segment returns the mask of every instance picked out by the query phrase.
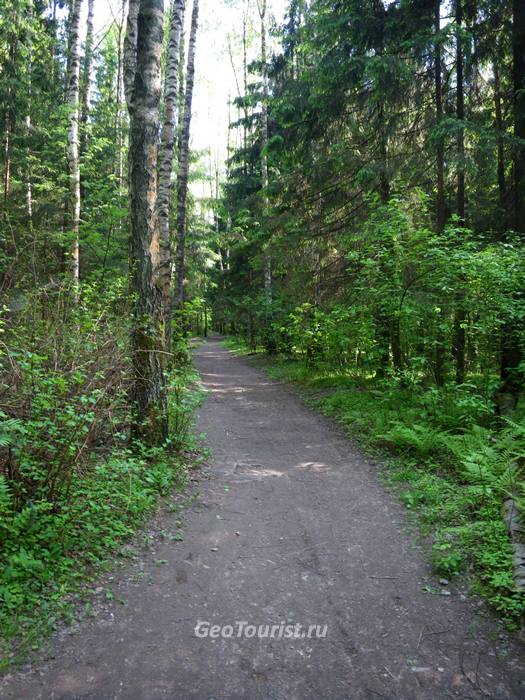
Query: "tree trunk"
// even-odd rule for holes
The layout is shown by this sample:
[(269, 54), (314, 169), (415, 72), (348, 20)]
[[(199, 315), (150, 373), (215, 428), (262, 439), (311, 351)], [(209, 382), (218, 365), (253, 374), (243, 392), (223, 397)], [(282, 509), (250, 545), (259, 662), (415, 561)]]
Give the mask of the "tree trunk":
[(457, 214), (462, 223), (465, 219), (465, 179), (464, 160), (465, 156), (464, 141), (464, 124), (465, 114), (464, 81), (462, 36), (463, 24), (463, 13), (462, 0), (456, 0), (456, 115), (458, 123), (457, 132)]
[(394, 315), (392, 322), (391, 339), (392, 357), (393, 367), (395, 372), (399, 372), (403, 366), (403, 358), (401, 340), (400, 318), (399, 315)]
[[(245, 3), (243, 11), (243, 28), (242, 32), (243, 54), (243, 73), (244, 95), (245, 98), (248, 94), (248, 70), (247, 49), (248, 45), (247, 34), (248, 22), (250, 11), (250, 0), (245, 0)], [(248, 108), (246, 100), (243, 100), (244, 123), (243, 124), (243, 161), (244, 175), (247, 176), (247, 160), (248, 156), (247, 152), (248, 136)]]
[(389, 320), (388, 315), (383, 309), (379, 308), (375, 311), (374, 320), (374, 340), (377, 347), (377, 358), (376, 362), (377, 366), (375, 376), (380, 379), (385, 377), (388, 371), (390, 364), (390, 346), (391, 336), (389, 326)]
[[(525, 231), (525, 93), (525, 5), (522, 0), (513, 0), (513, 26), (512, 35), (513, 57), (513, 104), (514, 136), (516, 140), (514, 147), (513, 171), (514, 181), (514, 229), (523, 235)], [(523, 352), (520, 344), (519, 325), (516, 321), (511, 320), (502, 328), (500, 373), (501, 385), (497, 401), (501, 413), (508, 413), (515, 408), (521, 390), (522, 380), (518, 369), (523, 359)]]
[(521, 233), (525, 233), (525, 3), (521, 0), (513, 0), (513, 29), (512, 33), (513, 55), (513, 104), (514, 136), (517, 141), (514, 152), (514, 229)]
[[(465, 182), (464, 159), (464, 129), (463, 124), (465, 116), (464, 95), (463, 62), (462, 37), (463, 13), (462, 0), (456, 0), (456, 116), (458, 121), (457, 134), (457, 214), (461, 224), (465, 224)], [(465, 329), (466, 315), (464, 301), (464, 292), (460, 289), (456, 296), (457, 305), (454, 317), (454, 337), (453, 352), (456, 368), (456, 384), (463, 384), (465, 380), (465, 354), (466, 338)]]
[[(125, 72), (130, 120), (129, 175), (131, 288), (135, 296), (132, 336), (133, 388), (134, 422), (131, 435), (150, 445), (160, 445), (167, 435), (166, 390), (164, 374), (161, 293), (155, 282), (155, 274), (159, 261), (159, 234), (157, 212), (157, 143), (159, 131), (159, 111), (161, 82), (160, 73), (163, 42), (163, 0), (141, 0), (137, 14), (132, 0), (128, 16), (128, 30)], [(131, 48), (136, 45), (136, 54)]]
[(81, 92), (82, 98), (80, 118), (80, 153), (85, 154), (87, 147), (88, 136), (87, 131), (90, 107), (91, 72), (93, 57), (93, 35), (94, 29), (93, 25), (94, 5), (94, 0), (88, 0), (87, 28), (86, 32), (85, 51), (82, 78), (82, 88)]
[(124, 38), (123, 57), (123, 81), (125, 98), (128, 108), (133, 99), (133, 93), (137, 61), (137, 26), (140, 0), (128, 0), (128, 10), (126, 24), (126, 33)]
[[(434, 28), (436, 37), (434, 51), (435, 110), (436, 116), (436, 123), (439, 128), (443, 118), (442, 72), (441, 46), (439, 37), (440, 27), (440, 8), (441, 4), (440, 0), (436, 0), (435, 4), (434, 21)], [(442, 232), (445, 225), (445, 197), (444, 174), (444, 145), (443, 138), (439, 137), (436, 142), (436, 163), (437, 185), (436, 208), (436, 227), (438, 232)]]
[(12, 103), (13, 87), (12, 89), (13, 80), (16, 69), (17, 40), (13, 39), (9, 48), (9, 58), (6, 71), (8, 78), (7, 90), (6, 91), (7, 101), (5, 112), (3, 144), (4, 142), (4, 162), (3, 185), (3, 210), (5, 215), (7, 215), (7, 204), (10, 192), (11, 182), (11, 138), (14, 127), (15, 115)]
[[(393, 349), (393, 344), (394, 318), (384, 307), (380, 300), (380, 302), (374, 316), (375, 326), (375, 341), (378, 347), (378, 367), (376, 375), (379, 379), (385, 377), (390, 367), (390, 352), (391, 344)], [(385, 208), (388, 203), (390, 195), (390, 184), (388, 179), (384, 170), (382, 168), (379, 178), (379, 194), (381, 203)], [(383, 129), (380, 126), (379, 141), (379, 150), (382, 163), (386, 164), (387, 154), (387, 150), (386, 137)], [(387, 278), (388, 270), (382, 261), (380, 264), (380, 273), (383, 278)], [(382, 104), (379, 109), (379, 124), (382, 125), (384, 117)], [(399, 322), (396, 329), (399, 331)]]
[(82, 0), (73, 0), (69, 32), (69, 47), (67, 85), (67, 100), (69, 108), (68, 145), (69, 191), (68, 228), (72, 236), (71, 249), (71, 273), (73, 284), (78, 286), (80, 257), (79, 244), (80, 206), (81, 202), (80, 191), (79, 131), (79, 94), (80, 72), (80, 17), (82, 5)]
[(120, 20), (118, 26), (117, 40), (118, 44), (117, 61), (117, 76), (116, 95), (117, 107), (115, 117), (115, 135), (118, 146), (115, 164), (115, 174), (117, 177), (119, 185), (119, 198), (122, 197), (124, 190), (124, 155), (123, 110), (122, 106), (123, 94), (123, 39), (125, 19), (126, 0), (122, 0)]
[[(435, 102), (436, 124), (440, 127), (443, 117), (442, 70), (441, 48), (439, 35), (440, 31), (440, 12), (441, 0), (436, 0), (434, 8), (434, 31), (435, 35), (434, 54), (434, 77), (435, 91), (434, 96)], [(439, 233), (443, 231), (445, 224), (445, 196), (444, 173), (444, 139), (439, 135), (436, 146), (436, 168), (437, 184), (436, 207), (436, 228)], [(436, 385), (440, 388), (444, 383), (444, 361), (445, 343), (441, 326), (443, 311), (441, 311), (437, 323), (435, 347), (434, 370)]]
[(497, 133), (497, 172), (499, 208), (500, 208), (499, 216), (501, 221), (500, 230), (502, 234), (507, 228), (507, 196), (505, 174), (505, 165), (504, 142), (504, 127), (502, 107), (502, 101), (500, 75), (500, 58), (499, 51), (493, 60), (494, 90), (495, 125)]
[[(385, 377), (390, 367), (390, 353), (391, 345), (393, 349), (394, 316), (385, 308), (386, 304), (381, 304), (376, 313), (376, 342), (378, 346), (378, 359), (379, 365), (377, 373), (377, 377)], [(388, 175), (388, 145), (387, 130), (385, 122), (385, 98), (381, 96), (377, 109), (377, 120), (376, 124), (380, 164), (378, 184), (378, 192), (382, 206), (386, 208), (390, 198), (390, 183)], [(374, 14), (380, 31), (377, 43), (375, 48), (378, 56), (382, 56), (384, 52), (385, 9), (382, 0), (374, 0)], [(382, 261), (380, 267), (381, 274), (384, 279), (388, 278), (388, 269)], [(389, 252), (393, 252), (389, 241), (387, 242)], [(399, 330), (399, 323), (396, 328)]]
[(10, 188), (10, 169), (11, 165), (10, 156), (10, 138), (11, 126), (10, 109), (7, 108), (4, 123), (4, 162), (3, 185), (3, 209), (5, 214), (7, 210), (7, 204)]
[(186, 76), (185, 96), (182, 117), (179, 150), (179, 161), (177, 191), (177, 226), (176, 271), (175, 305), (178, 310), (182, 309), (184, 302), (185, 252), (186, 232), (186, 210), (189, 170), (189, 144), (195, 65), (195, 55), (198, 24), (198, 0), (194, 0), (192, 15), (190, 36), (188, 48), (188, 58)]
[(162, 296), (164, 323), (165, 349), (169, 353), (171, 344), (171, 321), (170, 304), (172, 257), (171, 252), (170, 219), (171, 182), (177, 119), (179, 66), (180, 50), (180, 42), (183, 26), (185, 0), (173, 0), (171, 14), (164, 87), (164, 120), (161, 136), (159, 153), (158, 211), (160, 234), (160, 260), (158, 273)]
[[(267, 24), (266, 20), (267, 10), (267, 4), (266, 0), (258, 0), (258, 7), (261, 23), (261, 48), (262, 82), (263, 91), (262, 100), (262, 154), (261, 161), (262, 183), (264, 194), (264, 216), (267, 216), (269, 206), (268, 187), (269, 183), (268, 156), (267, 152), (269, 139), (268, 108), (268, 98), (269, 94), (268, 85), (267, 54)], [(264, 255), (264, 288), (268, 305), (272, 304), (272, 265), (271, 256), (266, 244)]]
[(27, 9), (28, 28), (27, 51), (26, 77), (28, 96), (28, 109), (24, 120), (25, 126), (25, 134), (28, 141), (26, 152), (26, 193), (25, 197), (26, 203), (26, 213), (29, 233), (33, 234), (33, 207), (32, 184), (31, 159), (31, 151), (29, 143), (31, 136), (31, 117), (32, 95), (32, 76), (33, 46), (33, 0), (28, 0)]

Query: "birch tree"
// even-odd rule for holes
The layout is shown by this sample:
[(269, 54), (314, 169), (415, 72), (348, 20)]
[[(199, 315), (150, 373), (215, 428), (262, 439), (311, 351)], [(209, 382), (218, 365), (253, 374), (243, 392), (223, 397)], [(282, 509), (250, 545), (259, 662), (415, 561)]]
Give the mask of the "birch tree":
[(137, 61), (137, 24), (140, 0), (128, 0), (128, 10), (126, 24), (126, 31), (124, 39), (123, 54), (123, 80), (125, 100), (128, 106), (128, 110), (133, 97), (133, 91)]
[(136, 0), (131, 0), (129, 8), (124, 72), (127, 101), (130, 119), (129, 169), (130, 244), (131, 286), (135, 296), (132, 333), (132, 350), (133, 376), (132, 400), (135, 412), (133, 435), (151, 446), (161, 444), (167, 436), (166, 391), (164, 373), (162, 331), (161, 294), (155, 279), (159, 261), (159, 232), (157, 212), (157, 146), (160, 120), (159, 111), (161, 84), (160, 69), (163, 44), (163, 0), (141, 0), (137, 7)]
[[(265, 214), (267, 214), (269, 204), (268, 193), (269, 178), (268, 169), (268, 146), (269, 138), (268, 115), (268, 93), (267, 46), (267, 4), (266, 0), (258, 0), (258, 8), (261, 25), (261, 47), (262, 93), (262, 149), (261, 161), (262, 183), (264, 194), (264, 204)], [(272, 272), (271, 257), (267, 248), (264, 259), (264, 287), (268, 304), (272, 303)]]
[(90, 104), (91, 72), (93, 57), (94, 11), (94, 0), (88, 0), (88, 4), (87, 23), (84, 59), (82, 76), (81, 95), (80, 130), (81, 128), (80, 145), (80, 153), (85, 154), (87, 143), (87, 127), (89, 118)]
[(3, 214), (7, 215), (7, 204), (11, 186), (11, 161), (12, 133), (15, 127), (15, 111), (13, 108), (13, 89), (12, 85), (15, 81), (18, 38), (18, 26), (19, 22), (18, 13), (16, 10), (12, 19), (12, 29), (9, 33), (9, 44), (7, 52), (7, 60), (2, 67), (2, 72), (8, 79), (8, 83), (6, 91), (6, 103), (4, 113), (3, 150), (4, 159), (3, 182)]
[(187, 217), (186, 210), (189, 170), (189, 147), (191, 115), (195, 67), (196, 37), (197, 39), (199, 5), (198, 0), (194, 0), (192, 14), (190, 36), (189, 40), (184, 101), (181, 123), (179, 151), (179, 161), (177, 191), (177, 224), (176, 275), (175, 302), (177, 309), (181, 309), (184, 301), (185, 250)]
[(115, 163), (115, 173), (118, 179), (119, 187), (119, 197), (121, 197), (124, 190), (124, 136), (122, 127), (124, 118), (123, 105), (123, 37), (125, 34), (126, 0), (122, 0), (121, 10), (117, 27), (117, 73), (116, 96), (117, 107), (115, 125), (115, 132), (118, 140), (117, 157)]
[[(438, 130), (443, 122), (443, 97), (442, 74), (442, 51), (440, 31), (441, 0), (434, 0), (434, 87), (435, 119)], [(440, 133), (436, 139), (436, 218), (436, 228), (438, 233), (442, 233), (446, 223), (445, 177), (445, 146), (443, 137)], [(437, 386), (442, 386), (444, 382), (444, 343), (440, 332), (435, 344), (434, 373)]]
[[(33, 0), (28, 0), (27, 9), (28, 28), (26, 70), (26, 76), (28, 96), (28, 106), (24, 121), (26, 132), (26, 138), (29, 139), (31, 134), (32, 73), (33, 49), (33, 40), (32, 36), (33, 30)], [(30, 149), (27, 147), (26, 156), (26, 210), (28, 227), (30, 232), (33, 233), (33, 204), (32, 187), (31, 156)]]
[(80, 17), (82, 6), (82, 0), (72, 0), (71, 14), (69, 34), (69, 48), (67, 82), (67, 100), (69, 108), (68, 144), (69, 191), (68, 224), (72, 236), (71, 251), (71, 272), (73, 284), (77, 285), (79, 281), (79, 265), (80, 261), (79, 240), (80, 210), (81, 203), (80, 188), (79, 133), (79, 101), (80, 67)]
[(164, 120), (161, 134), (159, 156), (158, 211), (160, 235), (159, 283), (161, 288), (165, 331), (165, 350), (169, 352), (171, 344), (171, 316), (170, 309), (172, 256), (171, 251), (170, 218), (171, 187), (178, 108), (178, 89), (180, 48), (185, 6), (185, 0), (173, 0), (171, 14), (164, 87)]

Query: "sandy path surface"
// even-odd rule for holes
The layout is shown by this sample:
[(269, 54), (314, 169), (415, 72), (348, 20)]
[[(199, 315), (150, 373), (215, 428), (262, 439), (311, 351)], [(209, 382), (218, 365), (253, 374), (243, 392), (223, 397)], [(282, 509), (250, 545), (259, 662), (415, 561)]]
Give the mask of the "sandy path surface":
[[(287, 387), (270, 380), (248, 360), (234, 357), (214, 338), (195, 350), (195, 360), (209, 394), (199, 413), (198, 430), (205, 432), (212, 453), (198, 499), (185, 515), (184, 540), (160, 542), (143, 563), (141, 577), (128, 575), (115, 582), (116, 596), (125, 603), (83, 625), (75, 635), (55, 638), (47, 661), (5, 679), (0, 691), (2, 699), (161, 700), (398, 700), (460, 698), (525, 699), (525, 668), (523, 646), (514, 642), (472, 602), (451, 587), (451, 595), (434, 595), (422, 590), (428, 586), (440, 589), (414, 539), (405, 532), (403, 508), (379, 484), (375, 468), (328, 421), (308, 410)], [(194, 630), (199, 621), (233, 627), (233, 637), (198, 637)], [(311, 624), (327, 626), (325, 638), (301, 637), (302, 630)], [(252, 638), (250, 625), (276, 625), (272, 637)], [(281, 623), (302, 625), (299, 636), (286, 639)], [(164, 514), (163, 528), (174, 532), (177, 515)]]

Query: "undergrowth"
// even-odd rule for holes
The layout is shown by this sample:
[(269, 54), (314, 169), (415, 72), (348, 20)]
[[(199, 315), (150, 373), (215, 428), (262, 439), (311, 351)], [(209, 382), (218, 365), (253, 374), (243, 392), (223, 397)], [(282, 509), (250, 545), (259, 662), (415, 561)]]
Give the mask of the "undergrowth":
[[(383, 381), (356, 379), (349, 373), (322, 363), (278, 356), (265, 359), (265, 368), (272, 377), (298, 384), (306, 395), (307, 401), (342, 424), (347, 432), (363, 446), (381, 456), (386, 466), (384, 477), (409, 510), (413, 511), (424, 535), (431, 539), (431, 565), (437, 575), (449, 578), (462, 574), (470, 580), (472, 591), (484, 597), (496, 610), (510, 628), (519, 625), (525, 611), (525, 595), (515, 588), (512, 572), (512, 550), (502, 517), (502, 502), (511, 495), (525, 508), (525, 493), (522, 466), (525, 459), (525, 423), (520, 416), (502, 426), (494, 419), (492, 407), (475, 389), (475, 385), (449, 386), (442, 389), (403, 386), (392, 378)], [(227, 339), (226, 346), (239, 353), (254, 352), (238, 340)]]
[(38, 648), (43, 637), (61, 620), (70, 618), (77, 604), (103, 570), (111, 566), (122, 545), (155, 508), (160, 498), (185, 485), (187, 468), (197, 450), (191, 431), (194, 409), (201, 397), (191, 365), (183, 365), (168, 376), (169, 439), (162, 448), (147, 448), (139, 443), (130, 443), (128, 390), (129, 386), (128, 325), (122, 319), (122, 308), (126, 301), (118, 287), (102, 296), (86, 286), (76, 307), (70, 304), (70, 296), (58, 289), (50, 299), (47, 291), (32, 298), (17, 315), (8, 314), (0, 321), (0, 429), (0, 671), (25, 658), (28, 650)]
[(199, 399), (198, 391), (192, 386), (196, 375), (188, 369), (172, 383), (172, 414), (176, 415), (177, 427), (172, 443), (163, 448), (147, 449), (140, 446), (116, 448), (105, 458), (73, 480), (66, 502), (55, 505), (45, 500), (29, 502), (19, 511), (14, 508), (13, 497), (6, 478), (0, 475), (0, 538), (2, 545), (0, 556), (0, 669), (24, 657), (29, 648), (38, 649), (43, 637), (53, 629), (58, 621), (71, 618), (74, 604), (101, 572), (111, 564), (122, 543), (131, 536), (153, 510), (161, 497), (186, 484), (188, 460), (195, 447), (190, 432), (192, 411)]

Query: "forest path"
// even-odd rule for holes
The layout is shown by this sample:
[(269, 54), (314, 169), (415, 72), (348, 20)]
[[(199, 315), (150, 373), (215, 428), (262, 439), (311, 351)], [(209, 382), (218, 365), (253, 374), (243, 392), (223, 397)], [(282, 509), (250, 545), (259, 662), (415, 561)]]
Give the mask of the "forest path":
[[(525, 698), (523, 650), (455, 590), (449, 596), (429, 594), (421, 589), (438, 586), (417, 546), (404, 529), (404, 510), (379, 484), (375, 469), (328, 421), (308, 410), (287, 387), (269, 379), (248, 360), (236, 357), (213, 338), (195, 350), (195, 360), (209, 394), (199, 413), (199, 429), (205, 432), (212, 451), (208, 477), (201, 482), (200, 497), (185, 515), (184, 541), (160, 543), (143, 565), (144, 575), (117, 582), (115, 595), (126, 603), (83, 625), (75, 636), (54, 640), (47, 665), (8, 679), (0, 689), (1, 699), (122, 700), (396, 700), (462, 698)], [(193, 633), (198, 620), (230, 626), (241, 620), (254, 625), (281, 622), (328, 625), (326, 639), (199, 638)], [(162, 526), (172, 532), (178, 516), (166, 514)]]

